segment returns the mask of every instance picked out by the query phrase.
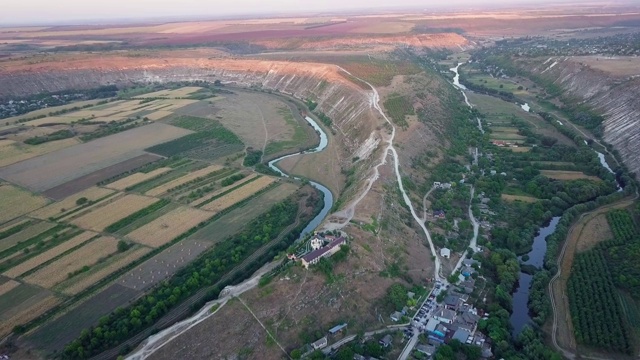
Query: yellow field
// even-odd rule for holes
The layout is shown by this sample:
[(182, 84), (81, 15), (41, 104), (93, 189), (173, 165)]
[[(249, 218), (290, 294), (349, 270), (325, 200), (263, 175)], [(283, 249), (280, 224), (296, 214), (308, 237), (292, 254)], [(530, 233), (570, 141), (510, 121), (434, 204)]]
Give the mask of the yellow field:
[(124, 190), (129, 187), (133, 186), (170, 171), (173, 169), (165, 167), (156, 169), (147, 173), (135, 173), (131, 175), (109, 184), (105, 186), (112, 189), (120, 190)]
[(52, 295), (47, 297), (5, 321), (0, 322), (0, 338), (10, 333), (16, 325), (24, 324), (36, 318), (54, 307), (62, 301), (54, 296)]
[(217, 165), (212, 165), (207, 167), (188, 174), (179, 178), (173, 180), (167, 183), (161, 185), (146, 192), (145, 194), (151, 196), (158, 196), (164, 194), (169, 190), (193, 180), (207, 175), (211, 173), (222, 169), (222, 167)]
[(26, 145), (15, 143), (10, 143), (0, 146), (0, 167), (12, 164), (57, 150), (69, 147), (80, 143), (80, 141), (74, 138), (48, 142), (37, 145)]
[(250, 197), (254, 194), (272, 184), (276, 179), (269, 177), (262, 177), (238, 189), (231, 192), (230, 193), (203, 206), (201, 209), (213, 211), (217, 213), (237, 203)]
[(525, 196), (513, 195), (503, 194), (502, 193), (501, 198), (506, 201), (520, 201), (529, 203), (533, 203), (539, 201), (539, 199), (533, 197)]
[(63, 221), (67, 222), (71, 219), (79, 218), (86, 214), (87, 214), (95, 209), (103, 206), (107, 204), (115, 201), (127, 195), (122, 192), (116, 192), (114, 195), (93, 204), (82, 209), (77, 212), (73, 213), (69, 213), (57, 219), (57, 221)]
[(0, 296), (8, 292), (16, 287), (20, 285), (20, 283), (14, 280), (10, 280), (0, 285)]
[(61, 201), (48, 205), (29, 214), (32, 217), (40, 219), (48, 219), (49, 217), (53, 217), (72, 210), (78, 207), (76, 203), (77, 200), (84, 197), (90, 201), (95, 201), (105, 197), (115, 192), (114, 190), (97, 187), (92, 187), (88, 189), (67, 198)]
[(145, 116), (147, 118), (152, 121), (155, 121), (171, 115), (174, 113), (170, 111), (161, 110), (159, 110)]
[(110, 237), (101, 237), (78, 249), (66, 255), (43, 268), (28, 276), (24, 280), (29, 283), (43, 287), (50, 288), (63, 281), (68, 278), (68, 274), (81, 269), (85, 266), (89, 266), (93, 265), (102, 259), (117, 251), (117, 239)]
[(32, 258), (10, 269), (2, 274), (8, 277), (15, 278), (54, 258), (75, 247), (84, 243), (99, 234), (93, 232), (84, 232), (63, 243)]
[(47, 124), (69, 124), (80, 119), (82, 117), (74, 116), (54, 116), (52, 117), (48, 117), (31, 121), (25, 123), (25, 125), (30, 126), (36, 126), (36, 127)]
[(20, 189), (12, 185), (2, 184), (0, 187), (0, 223), (3, 223), (28, 213), (47, 204), (47, 199), (43, 197), (34, 195), (26, 191)]
[(103, 268), (77, 280), (73, 280), (73, 283), (63, 289), (62, 292), (68, 295), (75, 295), (93, 285), (102, 279), (116, 271), (128, 265), (151, 251), (150, 248), (142, 247), (132, 251), (131, 251), (123, 256), (111, 262)]
[(139, 243), (153, 247), (159, 247), (169, 242), (197, 225), (201, 222), (207, 220), (212, 217), (214, 213), (187, 207), (180, 207), (172, 211), (131, 232), (127, 237)]
[(196, 207), (210, 199), (230, 189), (240, 185), (255, 178), (260, 175), (254, 173), (238, 181), (233, 184), (226, 186), (214, 192), (194, 201), (190, 203), (190, 205)]
[(165, 98), (175, 98), (186, 97), (195, 92), (201, 89), (201, 87), (182, 87), (182, 88), (171, 90), (163, 90), (150, 93), (141, 95), (137, 97), (146, 98), (162, 97)]
[(139, 195), (129, 194), (110, 203), (102, 207), (96, 209), (78, 218), (72, 220), (71, 222), (79, 227), (100, 232), (110, 225), (148, 206), (160, 200), (158, 199)]
[(594, 176), (590, 176), (578, 171), (572, 171), (550, 170), (541, 170), (541, 175), (554, 179), (559, 180), (566, 180), (587, 179), (596, 181), (600, 181), (599, 177)]

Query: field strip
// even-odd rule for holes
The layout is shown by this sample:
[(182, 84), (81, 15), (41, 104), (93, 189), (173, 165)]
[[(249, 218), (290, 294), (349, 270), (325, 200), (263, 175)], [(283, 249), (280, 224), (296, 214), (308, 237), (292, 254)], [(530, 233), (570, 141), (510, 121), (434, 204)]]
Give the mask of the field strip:
[(541, 175), (552, 179), (561, 180), (567, 180), (586, 179), (600, 181), (601, 179), (595, 176), (586, 175), (583, 172), (577, 171), (549, 170), (541, 170)]
[(239, 181), (227, 186), (220, 189), (214, 192), (194, 201), (190, 203), (190, 205), (196, 207), (221, 194), (235, 187), (240, 186), (248, 182), (253, 180), (260, 175), (254, 173), (244, 178)]
[(0, 322), (0, 337), (4, 336), (10, 333), (15, 326), (27, 323), (54, 307), (62, 301), (54, 296), (49, 296), (5, 321)]
[(145, 116), (147, 118), (152, 121), (155, 121), (171, 115), (174, 113), (171, 111), (162, 110), (158, 110)]
[(34, 195), (15, 186), (5, 184), (0, 186), (0, 207), (0, 223), (3, 223), (40, 208), (46, 205), (48, 201), (43, 197)]
[(114, 190), (97, 187), (92, 187), (81, 192), (64, 199), (64, 200), (48, 205), (29, 214), (31, 216), (36, 218), (45, 220), (51, 217), (55, 217), (72, 210), (78, 208), (77, 201), (82, 198), (85, 198), (89, 201), (96, 201), (114, 193)]
[(0, 296), (6, 293), (20, 285), (20, 283), (12, 279), (0, 285)]
[[(24, 219), (17, 220), (4, 225), (4, 226), (0, 228), (0, 234), (4, 233), (6, 231), (21, 225), (25, 224), (25, 223), (30, 221), (30, 219), (26, 218), (22, 218)], [(6, 237), (8, 236), (3, 236), (3, 238)]]
[(201, 209), (213, 211), (217, 213), (237, 203), (250, 197), (254, 194), (272, 184), (277, 179), (269, 177), (262, 177), (232, 192), (203, 206)]
[(154, 247), (159, 247), (171, 241), (177, 237), (200, 223), (209, 219), (215, 215), (214, 213), (187, 207), (180, 207), (158, 218), (128, 234), (127, 237), (138, 243)]
[(63, 216), (57, 218), (56, 221), (67, 221), (70, 219), (79, 217), (84, 215), (100, 207), (104, 206), (109, 203), (113, 202), (126, 196), (126, 194), (119, 192), (115, 192), (113, 196), (110, 196), (86, 207), (79, 209), (81, 211), (74, 211), (65, 213)]
[(78, 120), (82, 118), (78, 116), (74, 116), (68, 115), (70, 116), (54, 116), (30, 121), (25, 123), (24, 125), (29, 126), (33, 126), (37, 127), (42, 125), (51, 124), (69, 124)]
[(15, 278), (47, 262), (77, 246), (79, 246), (97, 235), (97, 233), (87, 231), (80, 234), (59, 245), (40, 254), (4, 272), (3, 275), (13, 278)]
[(24, 280), (29, 283), (41, 286), (46, 288), (50, 288), (59, 283), (67, 279), (69, 274), (81, 269), (85, 266), (89, 266), (96, 263), (101, 259), (117, 251), (117, 240), (112, 237), (102, 237), (66, 255), (31, 275), (27, 276)]
[(207, 175), (213, 172), (223, 169), (223, 166), (212, 165), (205, 168), (196, 171), (176, 179), (152, 189), (146, 192), (146, 195), (153, 196), (157, 196), (161, 195), (174, 188), (188, 182)]
[(124, 190), (130, 187), (151, 179), (155, 177), (163, 174), (168, 172), (172, 170), (172, 168), (165, 167), (154, 170), (147, 173), (142, 173), (138, 172), (114, 182), (104, 186), (116, 190)]
[(110, 203), (98, 209), (92, 211), (82, 216), (71, 221), (74, 224), (82, 228), (97, 231), (101, 231), (108, 226), (138, 211), (159, 201), (159, 199), (140, 195), (129, 194)]
[(145, 247), (141, 247), (111, 262), (106, 266), (101, 269), (96, 271), (81, 279), (75, 280), (71, 280), (73, 283), (62, 290), (62, 292), (68, 295), (75, 295), (95, 284), (99, 281), (116, 271), (122, 269), (148, 253), (153, 250)]
[(41, 222), (34, 225), (27, 227), (23, 230), (4, 239), (0, 240), (0, 251), (3, 251), (12, 247), (19, 243), (30, 239), (51, 229), (57, 225), (54, 223), (45, 222)]

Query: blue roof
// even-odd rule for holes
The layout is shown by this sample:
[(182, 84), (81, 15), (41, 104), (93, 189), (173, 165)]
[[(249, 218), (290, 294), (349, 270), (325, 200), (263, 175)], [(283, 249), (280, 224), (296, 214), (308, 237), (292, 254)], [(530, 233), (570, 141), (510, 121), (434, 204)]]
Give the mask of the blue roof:
[(347, 323), (343, 323), (343, 324), (335, 326), (329, 330), (329, 333), (333, 334), (341, 330), (347, 326)]

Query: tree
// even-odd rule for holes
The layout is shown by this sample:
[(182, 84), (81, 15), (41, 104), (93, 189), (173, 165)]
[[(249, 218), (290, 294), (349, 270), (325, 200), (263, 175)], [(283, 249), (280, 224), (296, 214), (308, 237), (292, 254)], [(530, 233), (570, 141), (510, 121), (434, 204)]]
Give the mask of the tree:
[(124, 252), (129, 249), (131, 245), (125, 241), (124, 240), (120, 240), (117, 245), (117, 248), (118, 252)]
[(88, 200), (86, 197), (82, 197), (76, 200), (76, 205), (80, 206), (85, 204), (89, 201)]

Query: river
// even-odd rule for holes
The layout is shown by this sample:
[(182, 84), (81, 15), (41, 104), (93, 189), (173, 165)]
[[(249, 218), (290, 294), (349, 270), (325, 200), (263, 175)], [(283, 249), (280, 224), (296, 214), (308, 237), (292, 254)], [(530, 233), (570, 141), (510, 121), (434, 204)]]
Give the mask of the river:
[[(512, 335), (515, 337), (523, 330), (524, 326), (531, 323), (531, 318), (529, 314), (528, 301), (533, 276), (524, 272), (520, 272), (516, 290), (513, 294), (513, 311), (510, 320), (513, 327)], [(543, 267), (544, 263), (544, 257), (547, 249), (546, 238), (554, 232), (560, 219), (560, 216), (552, 218), (548, 225), (541, 227), (538, 234), (534, 239), (531, 252), (527, 253), (528, 257), (527, 261), (522, 261), (523, 256), (519, 258), (522, 264), (534, 266), (539, 269)]]
[[(248, 279), (239, 284), (225, 288), (218, 299), (212, 301), (206, 304), (196, 314), (173, 325), (146, 339), (137, 350), (128, 356), (126, 360), (141, 360), (145, 359), (166, 344), (189, 330), (214, 314), (209, 310), (215, 305), (221, 307), (230, 299), (243, 293), (257, 286), (262, 275), (267, 273), (277, 265), (277, 261), (265, 265)], [(310, 181), (310, 184), (319, 190), (324, 194), (324, 205), (320, 212), (302, 231), (298, 241), (302, 239), (309, 233), (313, 231), (324, 219), (333, 205), (333, 196), (330, 190), (324, 186), (316, 182)], [(273, 160), (268, 163), (269, 167), (284, 177), (291, 177), (275, 165), (277, 162), (285, 158), (306, 154), (316, 153), (325, 149), (328, 144), (328, 139), (326, 134), (322, 129), (314, 120), (307, 116), (305, 119), (320, 135), (320, 143), (316, 148), (298, 153), (283, 156)], [(291, 178), (300, 179), (296, 177)]]
[[(331, 209), (333, 205), (333, 196), (330, 190), (326, 187), (314, 181), (310, 181), (311, 185), (323, 193), (324, 197), (324, 204), (322, 209), (318, 215), (303, 229), (298, 240), (300, 240), (319, 226)], [(291, 177), (275, 165), (281, 160), (291, 157), (298, 156), (304, 154), (310, 154), (322, 151), (328, 146), (328, 139), (327, 135), (317, 123), (310, 117), (306, 116), (305, 119), (320, 135), (320, 143), (316, 148), (309, 150), (283, 156), (275, 159), (268, 162), (268, 166), (273, 170), (277, 172), (284, 177)], [(301, 180), (300, 178), (294, 176), (293, 179)]]

